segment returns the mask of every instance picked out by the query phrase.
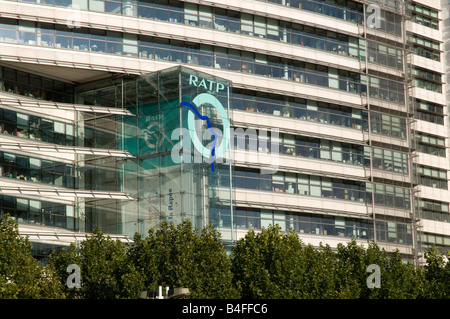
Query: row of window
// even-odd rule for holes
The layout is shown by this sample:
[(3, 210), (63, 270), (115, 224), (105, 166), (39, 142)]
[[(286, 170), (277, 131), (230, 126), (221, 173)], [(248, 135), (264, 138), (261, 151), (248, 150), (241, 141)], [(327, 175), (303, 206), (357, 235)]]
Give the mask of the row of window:
[[(45, 29), (50, 34), (41, 34), (40, 41), (36, 44), (37, 35), (44, 30), (39, 28), (34, 32), (17, 31), (14, 20), (10, 20), (11, 24), (0, 23), (0, 41), (8, 41), (50, 46), (52, 47), (113, 53), (192, 64), (244, 72), (324, 86), (346, 91), (365, 94), (366, 90), (366, 76), (361, 74), (319, 65), (237, 50), (180, 41), (128, 34), (124, 34), (123, 44), (121, 37), (117, 38), (107, 36), (112, 32), (90, 29), (88, 34), (78, 32), (58, 31), (62, 26), (54, 26), (56, 30), (50, 29)], [(370, 80), (372, 97), (384, 99), (394, 102), (404, 104), (404, 83), (370, 76)], [(108, 35), (100, 35), (94, 33), (103, 33)], [(43, 43), (44, 38), (48, 39)]]
[(430, 38), (425, 37), (421, 35), (410, 33), (408, 33), (407, 38), (408, 36), (408, 41), (412, 42), (415, 46), (416, 45), (429, 49), (434, 50), (439, 52), (440, 48), (440, 43), (437, 41)]
[[(349, 164), (370, 166), (370, 147), (345, 143), (323, 139), (285, 134), (281, 134), (274, 139), (269, 133), (267, 137), (261, 138), (256, 131), (246, 130), (235, 130), (235, 140), (234, 144), (237, 149), (243, 149), (252, 151), (267, 152), (274, 152), (274, 147), (278, 154), (335, 161)], [(408, 173), (408, 154), (401, 152), (373, 147), (373, 168), (391, 171), (406, 174)]]
[[(373, 147), (373, 168), (385, 170), (392, 171), (399, 173), (408, 174), (408, 154), (401, 152), (392, 150), (377, 148)], [(366, 155), (368, 150), (366, 146)]]
[(450, 217), (449, 213), (434, 212), (434, 211), (423, 210), (421, 213), (421, 218), (431, 220), (442, 222), (450, 222)]
[(436, 61), (440, 62), (440, 53), (441, 52), (430, 49), (425, 48), (420, 46), (414, 45), (413, 45), (412, 49), (414, 54), (430, 59)]
[(251, 151), (268, 152), (301, 157), (321, 159), (353, 164), (358, 165), (364, 165), (365, 161), (364, 146), (345, 143), (323, 139), (285, 134), (280, 134), (279, 137), (272, 137), (269, 133), (267, 137), (263, 137), (255, 131), (247, 130), (243, 130), (235, 129), (235, 140), (234, 144), (237, 149), (243, 149)]
[(438, 136), (421, 132), (416, 132), (415, 136), (416, 144), (417, 151), (428, 154), (442, 157), (446, 157), (445, 138)]
[(370, 76), (369, 79), (369, 93), (370, 97), (385, 100), (402, 104), (404, 104), (405, 99), (404, 92), (404, 84), (399, 82), (395, 82), (387, 79), (387, 78), (374, 77)]
[[(352, 1), (332, 0), (326, 1), (294, 0), (289, 1), (281, 0), (266, 0), (266, 1), (303, 9), (327, 15), (361, 23), (365, 23), (363, 13), (363, 4)], [(380, 10), (379, 23), (377, 30), (394, 34), (401, 35), (402, 29), (402, 16), (394, 13), (390, 11)], [(380, 2), (381, 8), (386, 7), (397, 12), (401, 12), (401, 8), (402, 6), (400, 1), (394, 1), (389, 0)], [(348, 15), (348, 9), (352, 9), (356, 11), (356, 15), (353, 15), (351, 11)], [(305, 7), (304, 3), (308, 4)]]
[(24, 72), (0, 66), (0, 90), (39, 99), (48, 100), (58, 102), (73, 103), (73, 86), (69, 84), (59, 81)]
[[(247, 168), (235, 167), (234, 187), (238, 188), (242, 188), (266, 191), (313, 196), (333, 198), (368, 203), (372, 203), (372, 186), (374, 194), (373, 200), (375, 204), (403, 209), (410, 209), (410, 189), (388, 185), (380, 184), (372, 184), (363, 182), (346, 180), (319, 176), (282, 172), (278, 172), (272, 175), (260, 174), (258, 170)], [(229, 181), (228, 172), (223, 172), (219, 169), (218, 178), (210, 183), (219, 183), (219, 186), (229, 186)]]
[(442, 254), (447, 255), (447, 254), (450, 249), (450, 237), (448, 236), (430, 233), (428, 233), (422, 232), (421, 234), (420, 232), (421, 245), (422, 251), (426, 251), (429, 248), (436, 247)]
[(314, 0), (265, 0), (265, 1), (295, 8), (306, 10), (349, 21), (360, 23), (362, 23), (364, 19), (363, 12), (363, 7), (362, 3), (350, 0), (330, 0), (326, 1)]
[[(264, 38), (316, 48), (323, 50), (356, 57), (359, 56), (357, 39), (346, 35), (312, 27), (240, 12), (231, 10), (228, 10), (189, 3), (180, 3), (180, 9), (168, 6), (164, 15), (162, 7), (159, 3), (142, 3), (139, 7), (139, 14), (141, 17), (152, 18), (160, 20), (174, 22), (226, 31)], [(178, 10), (184, 10), (184, 12)]]
[(231, 106), (233, 109), (272, 115), (288, 117), (346, 127), (358, 129), (367, 129), (367, 112), (362, 110), (340, 105), (310, 100), (299, 98), (261, 92), (250, 91), (233, 88), (233, 92)]
[(442, 75), (439, 73), (430, 71), (422, 68), (416, 67), (413, 68), (414, 82), (416, 87), (423, 88), (435, 92), (442, 93)]
[[(236, 30), (249, 28), (239, 12), (188, 3), (172, 0), (167, 1), (161, 0), (133, 1), (107, 0), (84, 0), (80, 1), (64, 0), (24, 0), (22, 1), (68, 7), (72, 5), (84, 10), (96, 11), (155, 19), (177, 23), (184, 23), (193, 25), (197, 25), (222, 29), (227, 26), (229, 30)], [(292, 0), (279, 2), (279, 0), (265, 0), (267, 1), (318, 13), (337, 18), (360, 23), (364, 23), (363, 4), (349, 0), (330, 0), (326, 1), (312, 0)], [(379, 29), (385, 32), (401, 35), (401, 16), (381, 9), (379, 18), (380, 20), (380, 25)], [(256, 24), (254, 28), (255, 33), (261, 30), (258, 35), (264, 36), (263, 25)], [(388, 6), (399, 12), (399, 5), (396, 0), (394, 5)]]
[(420, 197), (416, 203), (416, 207), (420, 210), (420, 218), (426, 219), (443, 222), (450, 222), (449, 203), (421, 198)]
[(403, 53), (402, 49), (393, 46), (389, 46), (385, 44), (371, 41), (368, 41), (367, 45), (368, 49), (368, 61), (385, 65), (402, 70), (403, 68)]
[(74, 125), (57, 121), (46, 119), (39, 116), (30, 115), (5, 109), (0, 109), (0, 129), (2, 134), (10, 135), (40, 141), (62, 145), (75, 146)]
[[(358, 45), (358, 39), (347, 35), (308, 26), (254, 15), (235, 11), (209, 7), (190, 3), (184, 3), (184, 16), (174, 18), (169, 21), (178, 22), (183, 22), (190, 25), (198, 26), (233, 32), (263, 38), (306, 46), (350, 56), (359, 57), (358, 47), (363, 48), (365, 45)], [(153, 6), (146, 4), (147, 15), (144, 17), (154, 18)]]
[(415, 78), (414, 81), (414, 86), (420, 88), (428, 90), (434, 92), (438, 93), (442, 93), (442, 84), (433, 82), (423, 79)]
[[(90, 29), (88, 34), (80, 33), (80, 29), (73, 29), (77, 32), (65, 32), (62, 36), (57, 30), (45, 29), (53, 34), (42, 34), (40, 43), (35, 43), (36, 36), (39, 32), (27, 32), (15, 30), (6, 30), (4, 22), (0, 27), (0, 40), (41, 45), (61, 48), (121, 54), (163, 60), (220, 68), (287, 79), (324, 86), (329, 86), (344, 90), (355, 92), (361, 92), (361, 86), (359, 82), (359, 74), (340, 70), (335, 71), (337, 78), (329, 81), (328, 67), (298, 61), (294, 61), (280, 58), (236, 50), (184, 42), (153, 37), (140, 36), (129, 34), (123, 34), (130, 39), (130, 44), (121, 44), (122, 38), (114, 38), (92, 34), (96, 30)], [(44, 37), (47, 41), (43, 41)]]
[[(374, 188), (371, 184), (367, 183), (366, 187), (367, 193), (372, 193), (373, 188), (373, 200), (376, 205), (379, 205), (393, 207), (404, 209), (410, 209), (410, 188), (405, 188), (397, 187), (390, 185), (378, 184), (374, 184)], [(369, 202), (371, 202), (371, 198), (369, 195)]]
[(32, 200), (23, 198), (0, 195), (0, 216), (8, 214), (19, 223), (49, 226), (54, 227), (60, 227), (72, 230), (76, 230), (78, 227), (74, 213), (74, 207), (72, 206), (52, 202), (37, 200)]
[(417, 165), (416, 170), (417, 175), (418, 173), (418, 183), (425, 186), (442, 189), (448, 189), (447, 182), (447, 171), (438, 168), (422, 165)]
[(412, 72), (414, 76), (429, 80), (431, 81), (440, 82), (442, 81), (442, 75), (439, 73), (435, 72), (425, 69), (417, 67), (414, 67)]
[(439, 62), (441, 60), (440, 43), (432, 39), (416, 34), (408, 33), (407, 37), (408, 41), (412, 43), (412, 49), (414, 54)]
[(414, 115), (416, 119), (423, 120), (429, 122), (438, 124), (443, 125), (444, 123), (443, 106), (426, 101), (418, 99), (414, 99), (413, 104), (414, 102), (415, 111)]
[[(58, 186), (58, 187), (75, 188), (75, 182), (77, 174), (74, 165), (60, 162), (31, 157), (27, 156), (4, 152), (0, 152), (0, 176), (28, 181), (37, 182)], [(89, 165), (85, 165), (81, 167), (76, 168), (84, 178), (82, 180), (83, 184), (76, 187), (88, 190), (115, 191), (119, 191), (118, 170), (113, 168), (109, 169), (103, 166)]]
[[(200, 25), (206, 27), (215, 28), (221, 30), (253, 36), (260, 37), (303, 46), (310, 47), (356, 58), (363, 57), (365, 44), (363, 40), (343, 34), (313, 27), (256, 16), (249, 14), (236, 12), (232, 15), (238, 15), (238, 20), (228, 21), (226, 15), (226, 10), (215, 8), (205, 7), (203, 14), (207, 16), (200, 16)], [(49, 43), (54, 42), (48, 35), (50, 26), (46, 24), (39, 24), (37, 25), (41, 30), (41, 39), (34, 38), (32, 35), (27, 34), (23, 40), (28, 44), (33, 44), (37, 41)], [(30, 21), (20, 21), (18, 25), (18, 30), (24, 32), (35, 32), (36, 24)], [(110, 32), (110, 37), (109, 42), (114, 41), (118, 43), (114, 46), (115, 52), (111, 46), (109, 53), (116, 53), (123, 50), (123, 46), (118, 45), (123, 41), (113, 38), (120, 38), (120, 35)], [(383, 52), (375, 50), (381, 57), (372, 61), (396, 67), (387, 61), (388, 51)], [(199, 24), (199, 15), (190, 13), (189, 18), (186, 23), (197, 25)], [(188, 11), (198, 12), (197, 5), (186, 3), (185, 6), (194, 6), (194, 9)], [(89, 33), (85, 28), (79, 28), (78, 33)], [(61, 36), (64, 29), (59, 27), (56, 34)], [(83, 45), (80, 41), (76, 41), (86, 49), (89, 47), (87, 43)], [(94, 45), (99, 45), (96, 41)], [(105, 49), (103, 45), (100, 49)], [(216, 11), (225, 11), (218, 13)], [(399, 53), (401, 58), (401, 50)], [(207, 21), (201, 19), (207, 19)]]
[(74, 188), (75, 186), (75, 174), (73, 165), (69, 164), (25, 156), (13, 154), (12, 153), (0, 152), (0, 172), (1, 176), (42, 183), (53, 185), (61, 187)]
[(432, 29), (439, 30), (438, 10), (429, 7), (412, 1), (409, 5), (409, 9), (412, 10), (412, 21), (421, 25), (432, 28)]
[[(333, 104), (285, 96), (260, 92), (253, 92), (233, 89), (233, 96), (231, 106), (234, 109), (293, 118), (359, 129), (368, 130), (368, 116), (366, 111)], [(372, 132), (404, 139), (407, 135), (406, 119), (392, 115), (384, 114), (376, 112), (371, 112), (371, 128)]]
[[(374, 240), (374, 224), (372, 220), (333, 216), (320, 214), (298, 213), (279, 211), (236, 207), (234, 222), (237, 228), (250, 229), (259, 229), (266, 228), (270, 225), (279, 225), (282, 231), (287, 231), (291, 229), (300, 234), (310, 234), (326, 236), (333, 236)], [(410, 224), (382, 221), (376, 221), (376, 239), (382, 241), (387, 241), (411, 245), (412, 243), (412, 228)], [(224, 210), (215, 209), (210, 210), (210, 220), (219, 227), (230, 227), (229, 211), (227, 214)]]
[(81, 143), (81, 146), (97, 148), (116, 148), (117, 138), (117, 133), (97, 128), (90, 127), (86, 125), (83, 129), (76, 141), (75, 134), (75, 126), (71, 124), (43, 118), (39, 116), (31, 115), (5, 109), (0, 109), (0, 129), (2, 134), (8, 135), (65, 146), (74, 146)]
[(407, 137), (407, 126), (406, 119), (404, 118), (392, 115), (375, 112), (370, 112), (370, 118), (371, 128), (372, 132), (394, 137), (404, 139)]

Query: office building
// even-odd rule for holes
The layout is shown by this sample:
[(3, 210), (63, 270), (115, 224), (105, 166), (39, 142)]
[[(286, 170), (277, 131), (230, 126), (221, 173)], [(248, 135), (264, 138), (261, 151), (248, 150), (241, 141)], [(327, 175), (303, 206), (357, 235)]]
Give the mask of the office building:
[(249, 231), (277, 223), (284, 230), (294, 229), (305, 243), (338, 245), (354, 238), (363, 245), (375, 241), (389, 252), (397, 248), (405, 260), (420, 261), (425, 248), (435, 245), (444, 252), (450, 247), (449, 195), (447, 177), (449, 166), (449, 136), (445, 89), (445, 29), (446, 5), (434, 0), (410, 1), (384, 0), (378, 2), (346, 0), (202, 0), (23, 0), (17, 1), (1, 0), (0, 19), (0, 157), (0, 213), (10, 213), (19, 223), (20, 231), (34, 242), (36, 256), (45, 256), (50, 249), (83, 239), (98, 224), (106, 234), (129, 242), (136, 231), (143, 233), (165, 220), (175, 223), (189, 217), (199, 229), (211, 221), (229, 245)]

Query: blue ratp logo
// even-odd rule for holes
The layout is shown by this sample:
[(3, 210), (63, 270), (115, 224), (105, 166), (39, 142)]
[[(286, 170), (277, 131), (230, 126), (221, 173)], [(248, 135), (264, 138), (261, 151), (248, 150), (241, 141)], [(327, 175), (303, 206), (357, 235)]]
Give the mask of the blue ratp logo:
[(194, 105), (188, 102), (184, 101), (182, 101), (180, 106), (185, 106), (190, 108), (197, 116), (199, 118), (202, 120), (206, 121), (208, 127), (212, 133), (213, 137), (214, 137), (212, 150), (211, 151), (211, 170), (214, 171), (214, 165), (215, 149), (217, 141), (217, 135), (211, 125), (210, 120), (208, 116), (203, 116)]

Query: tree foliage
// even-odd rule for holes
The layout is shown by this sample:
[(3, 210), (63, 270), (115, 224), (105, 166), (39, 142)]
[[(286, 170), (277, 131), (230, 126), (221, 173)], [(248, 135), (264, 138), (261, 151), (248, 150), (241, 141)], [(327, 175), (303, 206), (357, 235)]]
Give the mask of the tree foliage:
[[(66, 285), (65, 288), (68, 296), (72, 298), (93, 299), (136, 298), (137, 298), (144, 287), (143, 281), (133, 263), (129, 262), (128, 253), (128, 247), (122, 242), (103, 235), (99, 228), (96, 228), (91, 236), (86, 236), (86, 240), (82, 241), (78, 249), (73, 243), (66, 251), (65, 249), (59, 252), (53, 252), (50, 256), (48, 263), (50, 267), (54, 268), (62, 280), (61, 284)], [(80, 267), (81, 283), (81, 289), (73, 288), (69, 289), (66, 284), (66, 280), (68, 276), (67, 267), (71, 264), (75, 264)]]
[[(450, 264), (447, 257), (434, 248), (424, 252), (425, 265), (419, 268), (410, 263), (404, 263), (398, 251), (387, 252), (374, 243), (364, 246), (360, 245), (354, 240), (333, 248), (328, 245), (313, 246), (302, 241), (294, 231), (283, 232), (279, 226), (270, 226), (258, 232), (250, 231), (232, 246), (228, 255), (217, 230), (210, 224), (199, 233), (188, 219), (176, 226), (165, 222), (157, 229), (151, 228), (146, 236), (135, 235), (133, 244), (129, 245), (104, 235), (98, 228), (81, 243), (52, 253), (45, 267), (33, 258), (31, 252), (32, 246), (28, 238), (19, 236), (18, 225), (6, 215), (0, 221), (0, 298), (72, 298), (91, 299), (138, 298), (140, 291), (151, 290), (155, 291), (160, 287), (189, 287), (191, 298), (314, 299), (324, 298), (331, 299), (345, 298), (350, 299), (437, 299), (450, 297)], [(81, 288), (70, 288), (66, 285), (69, 274), (66, 268), (73, 263), (80, 267)], [(368, 265), (378, 265), (380, 272), (380, 286), (376, 288), (367, 286), (371, 274), (368, 270)]]
[(232, 284), (231, 262), (228, 257), (219, 235), (211, 225), (203, 229), (199, 237), (189, 220), (177, 225), (178, 226), (164, 222), (158, 230), (151, 228), (148, 235), (144, 240), (138, 233), (134, 239), (134, 246), (130, 253), (130, 258), (144, 279), (145, 285), (148, 290), (156, 290), (158, 286), (169, 287), (189, 287), (192, 298), (237, 298), (237, 291)]
[(61, 298), (65, 297), (62, 288), (51, 269), (44, 269), (40, 263), (31, 255), (32, 246), (28, 239), (20, 236), (17, 223), (7, 215), (3, 215), (0, 219), (0, 299), (20, 299)]
[[(318, 298), (335, 299), (341, 298), (360, 299), (404, 299), (427, 298), (448, 298), (450, 293), (449, 287), (450, 263), (444, 263), (444, 257), (436, 250), (429, 250), (425, 255), (426, 266), (422, 268), (403, 262), (398, 251), (394, 251), (390, 255), (373, 242), (366, 247), (358, 245), (354, 239), (346, 244), (338, 244), (336, 251), (327, 245), (320, 245), (319, 250), (310, 244), (305, 245), (294, 232), (283, 233), (278, 226), (271, 226), (257, 234), (252, 230), (232, 248), (232, 256), (234, 280), (241, 286), (242, 296), (246, 298), (303, 298), (314, 299)], [(376, 265), (380, 267), (380, 288), (370, 288), (367, 283), (369, 275), (368, 265)]]

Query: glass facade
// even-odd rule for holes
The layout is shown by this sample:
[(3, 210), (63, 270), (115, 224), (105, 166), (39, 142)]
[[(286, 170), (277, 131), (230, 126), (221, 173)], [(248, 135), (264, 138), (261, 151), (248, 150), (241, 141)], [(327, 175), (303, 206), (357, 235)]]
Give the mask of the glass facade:
[[(221, 30), (229, 30), (233, 32), (247, 32), (270, 38), (278, 31), (275, 27), (264, 32), (265, 17), (258, 16), (254, 20), (251, 14), (183, 2), (175, 0), (166, 1), (158, 0), (137, 1), (121, 0), (86, 0), (82, 1), (68, 0), (23, 0), (29, 2), (66, 7), (75, 5), (84, 10), (96, 11), (131, 16), (149, 18), (176, 23), (182, 23)], [(311, 0), (265, 0), (269, 2), (279, 4), (292, 8), (296, 8), (360, 24), (364, 23), (364, 13), (363, 4), (352, 0), (333, 0), (329, 1)], [(401, 35), (402, 29), (402, 18), (401, 14), (402, 6), (397, 1), (383, 1), (380, 6), (380, 30), (390, 34)], [(416, 22), (435, 28), (435, 11), (423, 6), (416, 6), (413, 11), (417, 16)], [(273, 19), (268, 19), (267, 24), (271, 26), (276, 26)]]
[[(71, 29), (64, 25), (55, 25), (30, 22), (34, 24), (22, 32), (19, 24), (23, 21), (1, 18), (0, 23), (0, 41), (69, 49), (94, 52), (115, 54), (198, 65), (215, 68), (225, 69), (288, 80), (322, 86), (365, 95), (367, 90), (367, 81), (366, 76), (354, 72), (305, 62), (232, 49), (163, 38), (113, 32), (102, 30), (77, 28)], [(405, 89), (401, 79), (397, 80), (389, 76), (381, 77), (372, 75), (367, 78), (371, 97), (389, 101), (401, 104), (405, 104)], [(42, 34), (48, 35), (47, 41), (42, 41)], [(394, 53), (395, 61), (400, 60), (397, 53)], [(391, 60), (386, 56), (386, 61)]]
[(450, 222), (450, 218), (449, 203), (445, 202), (427, 199), (423, 198), (419, 198), (416, 203), (416, 205), (420, 211), (421, 216), (420, 217), (425, 219), (446, 222)]
[[(233, 208), (233, 193), (231, 189), (231, 162), (224, 160), (228, 154), (229, 129), (228, 124), (231, 82), (191, 70), (179, 67), (129, 79), (126, 79), (119, 84), (124, 87), (125, 107), (137, 116), (123, 118), (123, 127), (119, 139), (119, 148), (129, 150), (137, 159), (130, 159), (118, 166), (120, 184), (124, 191), (132, 195), (138, 201), (129, 201), (122, 206), (122, 214), (123, 233), (132, 234), (137, 230), (145, 234), (150, 227), (157, 226), (163, 221), (176, 223), (188, 217), (199, 230), (209, 222), (209, 210), (219, 204), (223, 207), (226, 203), (229, 217)], [(218, 169), (228, 172), (228, 186), (217, 188), (212, 186)], [(232, 240), (232, 230), (228, 225), (228, 229), (221, 229), (225, 240)], [(214, 145), (211, 144), (211, 138), (208, 134), (212, 128), (218, 131)], [(195, 110), (183, 104), (195, 105)], [(136, 220), (139, 224), (136, 230)]]
[[(101, 115), (79, 112), (77, 125), (47, 119), (29, 114), (1, 109), (4, 134), (62, 145), (94, 147), (128, 150), (136, 159), (122, 160), (85, 155), (80, 158), (77, 166), (13, 153), (0, 152), (2, 176), (82, 190), (121, 191), (131, 194), (136, 200), (125, 202), (114, 200), (98, 200), (79, 204), (78, 209), (84, 212), (85, 220), (75, 219), (72, 206), (48, 210), (40, 217), (23, 213), (25, 200), (5, 205), (20, 223), (42, 224), (74, 229), (91, 230), (99, 223), (107, 231), (132, 235), (135, 231), (143, 232), (165, 220), (175, 223), (189, 217), (199, 229), (208, 221), (213, 222), (225, 236), (225, 240), (234, 240), (236, 230), (243, 227), (258, 228), (267, 224), (263, 217), (250, 217), (251, 211), (246, 211), (245, 220), (234, 208), (234, 189), (248, 189), (347, 200), (403, 209), (410, 209), (410, 189), (401, 187), (297, 173), (279, 172), (272, 175), (260, 174), (259, 170), (231, 165), (231, 161), (205, 162), (205, 148), (198, 150), (192, 140), (198, 133), (198, 123), (193, 130), (188, 116), (195, 113), (198, 121), (205, 114), (222, 134), (225, 127), (223, 116), (230, 117), (231, 109), (296, 118), (368, 131), (368, 111), (328, 103), (232, 88), (230, 82), (181, 67), (139, 76), (123, 76), (115, 79), (78, 86), (72, 98), (79, 104), (125, 108), (136, 116)], [(408, 174), (408, 153), (400, 150), (354, 144), (330, 140), (283, 133), (274, 137), (267, 135), (267, 153), (276, 145), (276, 154), (328, 160), (365, 167), (372, 165), (375, 169)], [(371, 111), (370, 119), (372, 132), (402, 139), (406, 138), (406, 118)], [(197, 114), (181, 102), (193, 103), (202, 94), (211, 95), (225, 108), (222, 115), (216, 106), (208, 102), (198, 105)], [(272, 221), (299, 230), (310, 229), (309, 222), (296, 221), (302, 214), (279, 220), (275, 211)], [(339, 226), (329, 228), (325, 222), (317, 224), (320, 231), (307, 231), (313, 234), (340, 236)], [(373, 238), (373, 229), (355, 225), (358, 238)], [(249, 150), (250, 140), (241, 141), (235, 132), (233, 143), (236, 149)], [(377, 221), (380, 225), (377, 236), (388, 238), (389, 231), (382, 231), (384, 223)], [(198, 136), (201, 145), (210, 142), (211, 136)], [(220, 135), (217, 144), (223, 144), (224, 136)], [(207, 131), (205, 123), (199, 127)], [(8, 77), (2, 80), (8, 86)], [(184, 141), (186, 131), (189, 143)], [(257, 133), (253, 138), (261, 138)]]
[(443, 106), (433, 103), (425, 101), (418, 99), (414, 99), (415, 112), (414, 114), (417, 119), (437, 124), (444, 125), (444, 119)]
[(57, 144), (58, 145), (71, 146), (75, 146), (75, 125), (71, 123), (66, 123), (59, 121), (48, 119), (41, 116), (28, 114), (6, 109), (0, 109), (0, 129), (2, 134), (38, 141)]
[(31, 199), (13, 196), (0, 195), (0, 211), (1, 215), (8, 214), (18, 223), (42, 226), (59, 227), (74, 230), (78, 230), (78, 221), (75, 215), (75, 209), (73, 205), (64, 204), (60, 203), (35, 199)]
[(351, 238), (369, 240), (375, 240), (383, 242), (393, 242), (406, 245), (411, 245), (413, 240), (413, 234), (411, 225), (403, 222), (377, 220), (375, 225), (376, 233), (375, 235), (373, 220), (339, 216), (335, 216), (306, 213), (295, 213), (282, 211), (236, 207), (236, 223), (238, 229), (251, 229), (258, 230), (264, 227), (266, 228), (270, 225), (278, 224), (284, 232), (291, 229), (300, 234), (327, 236), (335, 236), (343, 238)]
[[(266, 36), (270, 39), (278, 29), (272, 28), (267, 32), (263, 32), (265, 17), (257, 16), (256, 19), (250, 19), (253, 15), (236, 11), (173, 0), (166, 1), (160, 0), (143, 0), (139, 1), (121, 0), (42, 0), (18, 0), (20, 1), (65, 7), (76, 6), (82, 10), (87, 10), (153, 19), (175, 23), (180, 23), (235, 32), (254, 32), (259, 36)], [(314, 0), (265, 0), (265, 1), (325, 15), (332, 18), (340, 19), (360, 24), (364, 22), (363, 4), (352, 0), (330, 0), (326, 1)], [(380, 30), (388, 33), (401, 35), (401, 15), (397, 14), (401, 12), (401, 7), (398, 2), (383, 1), (380, 12)], [(267, 24), (273, 27), (275, 19), (268, 19)], [(420, 14), (424, 12), (417, 8), (415, 12)], [(430, 17), (435, 17), (433, 12)]]
[(422, 153), (443, 157), (446, 157), (445, 138), (436, 135), (419, 132), (415, 133), (416, 144), (417, 150)]
[[(0, 89), (6, 92), (13, 93), (33, 98), (57, 102), (73, 103), (74, 90), (73, 85), (60, 81), (14, 69), (0, 66)], [(4, 36), (0, 35), (0, 39), (4, 39)]]
[(75, 188), (75, 173), (73, 165), (59, 162), (10, 153), (4, 152), (0, 152), (0, 170), (1, 176), (28, 181), (37, 182), (70, 188)]
[[(394, 207), (407, 210), (410, 209), (411, 198), (410, 189), (393, 185), (375, 184), (346, 179), (332, 178), (321, 176), (283, 172), (278, 172), (272, 175), (265, 174), (261, 174), (259, 170), (252, 168), (247, 168), (236, 166), (235, 169), (234, 184), (236, 188), (248, 189), (272, 192), (331, 198), (366, 203), (372, 203), (373, 200), (376, 205)], [(226, 169), (218, 180), (219, 186), (228, 182)], [(222, 173), (221, 169), (218, 174)]]

